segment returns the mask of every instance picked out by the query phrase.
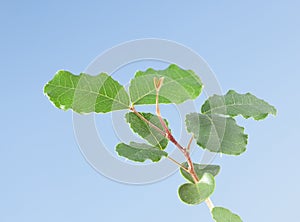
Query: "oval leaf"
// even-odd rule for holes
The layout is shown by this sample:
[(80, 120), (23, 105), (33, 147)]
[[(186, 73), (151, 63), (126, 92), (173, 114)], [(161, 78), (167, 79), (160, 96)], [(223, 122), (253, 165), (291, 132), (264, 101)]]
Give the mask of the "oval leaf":
[(111, 77), (105, 73), (102, 73), (96, 76), (92, 76), (87, 74), (82, 73), (79, 75), (74, 75), (67, 71), (59, 71), (52, 80), (47, 83), (44, 88), (44, 92), (55, 106), (60, 109), (66, 110), (71, 109), (78, 113), (89, 113), (93, 112), (100, 113), (104, 113), (116, 110), (128, 109), (130, 104), (129, 97), (123, 86), (121, 85)]
[(246, 149), (247, 140), (248, 136), (244, 132), (244, 128), (237, 125), (235, 120), (230, 117), (224, 117), (217, 115), (205, 115), (197, 113), (191, 113), (186, 116), (186, 123), (187, 131), (193, 134), (196, 141), (199, 146), (212, 152), (218, 152), (231, 155), (238, 155), (244, 152)]
[(169, 155), (165, 152), (155, 147), (142, 143), (130, 142), (129, 146), (128, 144), (120, 143), (116, 146), (116, 150), (119, 155), (136, 162), (143, 162), (148, 159), (152, 160), (153, 162), (157, 162), (164, 156), (165, 156)]
[(164, 80), (159, 92), (159, 102), (167, 104), (168, 103), (173, 103), (177, 104), (185, 102), (186, 100), (193, 99), (197, 98), (200, 94), (202, 89), (202, 84), (199, 76), (195, 74), (192, 70), (186, 70), (182, 69), (176, 65), (172, 63), (167, 69), (163, 70), (155, 70), (150, 68), (145, 71), (138, 71), (133, 79), (131, 80), (129, 88), (130, 96), (132, 103), (136, 105), (145, 104), (156, 104), (156, 90), (154, 84), (154, 78), (160, 79), (163, 76)]
[(233, 213), (229, 210), (225, 208), (221, 207), (214, 207), (212, 211), (213, 219), (217, 222), (242, 222), (242, 220), (238, 215)]
[(179, 198), (180, 198), (182, 202), (187, 203), (185, 204), (195, 205), (199, 204), (207, 199), (213, 192), (215, 187), (215, 183), (213, 175), (209, 174), (210, 173), (205, 173), (201, 179), (197, 184), (191, 183), (187, 183), (180, 186), (178, 190)]
[[(165, 149), (168, 143), (168, 140), (161, 134), (156, 130), (154, 129), (145, 122), (134, 113), (130, 112), (132, 113), (126, 113), (125, 118), (126, 116), (126, 120), (130, 125), (131, 129), (140, 136), (145, 139), (151, 144), (161, 149)], [(164, 131), (159, 119), (156, 115), (150, 113), (146, 113), (140, 112), (141, 115), (146, 119), (159, 128), (163, 131)], [(168, 124), (167, 120), (164, 119), (164, 120), (167, 126)]]
[(275, 107), (270, 105), (263, 100), (259, 99), (253, 95), (249, 93), (245, 94), (239, 94), (233, 90), (229, 90), (225, 96), (215, 95), (206, 100), (201, 109), (202, 114), (219, 114), (228, 115), (233, 117), (241, 114), (244, 118), (248, 118), (252, 117), (256, 120), (260, 120), (266, 118), (270, 114), (276, 115), (276, 111)]
[[(199, 179), (201, 179), (203, 177), (204, 173), (209, 173), (214, 176), (215, 176), (219, 173), (220, 169), (220, 166), (216, 165), (212, 165), (200, 164), (193, 163), (195, 171)], [(180, 171), (183, 177), (192, 183), (194, 183), (194, 181), (190, 174), (181, 168), (180, 167)], [(187, 162), (185, 162), (181, 164), (187, 168), (188, 166)]]

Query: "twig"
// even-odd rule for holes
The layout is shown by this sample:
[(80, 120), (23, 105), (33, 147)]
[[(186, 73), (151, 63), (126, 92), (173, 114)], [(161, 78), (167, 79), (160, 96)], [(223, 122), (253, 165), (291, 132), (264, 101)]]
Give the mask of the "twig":
[[(182, 165), (172, 158), (168, 156), (167, 158), (179, 166), (191, 175), (195, 183), (199, 183), (199, 179), (195, 171), (193, 162), (192, 161), (190, 155), (190, 147), (193, 140), (193, 135), (191, 138), (186, 148), (180, 145), (169, 130), (166, 124), (161, 115), (159, 107), (159, 91), (163, 83), (163, 78), (157, 79), (155, 76), (154, 80), (154, 84), (156, 91), (156, 113), (161, 123), (161, 124), (165, 131), (162, 130), (153, 124), (145, 118), (138, 112), (136, 110), (133, 105), (130, 108), (131, 111), (135, 113), (138, 117), (148, 124), (148, 125), (156, 130), (175, 145), (178, 149), (182, 152), (186, 159), (188, 164), (188, 169), (187, 169)], [(210, 211), (214, 208), (214, 206), (210, 198), (207, 198), (205, 201)]]
[(159, 105), (159, 91), (163, 83), (164, 78), (162, 77), (158, 79), (156, 77), (152, 80), (154, 80), (154, 84), (156, 91), (156, 113), (159, 119), (162, 126), (167, 134), (170, 134), (170, 132), (166, 124), (161, 115)]
[(189, 173), (188, 169), (174, 159), (172, 157), (168, 156), (167, 157), (167, 158), (177, 165), (184, 170)]

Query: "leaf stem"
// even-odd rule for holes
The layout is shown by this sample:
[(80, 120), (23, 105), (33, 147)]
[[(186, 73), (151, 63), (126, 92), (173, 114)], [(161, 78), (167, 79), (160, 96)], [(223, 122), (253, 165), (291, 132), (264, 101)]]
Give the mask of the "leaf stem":
[(212, 211), (214, 207), (214, 205), (209, 196), (205, 201), (205, 202), (207, 205), (210, 211)]
[(181, 164), (177, 161), (176, 160), (169, 156), (167, 156), (167, 158), (177, 165), (184, 170), (189, 173), (188, 169)]
[(165, 137), (166, 135), (166, 133), (152, 123), (148, 120), (135, 109), (134, 105), (132, 105), (129, 109), (133, 112), (142, 120), (148, 124), (148, 125), (156, 130)]

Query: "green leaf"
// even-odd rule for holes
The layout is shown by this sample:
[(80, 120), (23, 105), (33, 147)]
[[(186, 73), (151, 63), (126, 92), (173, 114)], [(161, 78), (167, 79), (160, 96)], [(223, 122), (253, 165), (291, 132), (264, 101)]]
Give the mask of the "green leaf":
[(169, 103), (173, 103), (177, 104), (185, 102), (186, 100), (193, 99), (197, 98), (200, 94), (202, 89), (202, 84), (200, 78), (191, 70), (186, 70), (182, 69), (176, 65), (174, 63), (164, 70), (155, 70), (150, 68), (145, 71), (138, 71), (135, 75), (135, 77), (131, 80), (129, 88), (130, 96), (132, 103), (136, 105), (145, 104), (156, 104), (156, 90), (153, 81), (154, 77), (159, 78), (164, 77), (163, 85), (160, 89), (159, 94), (159, 102), (167, 104)]
[(52, 80), (47, 83), (44, 88), (44, 92), (55, 106), (60, 109), (66, 110), (71, 109), (76, 112), (81, 113), (89, 113), (93, 112), (100, 113), (104, 113), (116, 110), (128, 109), (130, 104), (129, 97), (123, 86), (121, 85), (111, 77), (105, 73), (102, 73), (96, 76), (92, 76), (87, 74), (82, 73), (79, 75), (74, 75), (67, 71), (58, 71)]
[(217, 222), (242, 222), (242, 220), (238, 215), (233, 213), (229, 210), (225, 208), (219, 207), (214, 207), (212, 211), (213, 219)]
[[(131, 129), (140, 136), (148, 141), (152, 145), (161, 149), (165, 149), (168, 143), (168, 141), (165, 137), (142, 120), (134, 113), (131, 112), (126, 114), (126, 120), (130, 125)], [(157, 116), (150, 113), (145, 113), (141, 112), (140, 114), (146, 119), (163, 131), (164, 131), (159, 119)], [(167, 126), (168, 124), (167, 120), (164, 119), (164, 120)]]
[(130, 142), (129, 146), (128, 144), (120, 143), (116, 146), (116, 150), (119, 155), (129, 159), (133, 161), (139, 162), (143, 162), (147, 159), (149, 159), (153, 161), (154, 162), (158, 162), (163, 156), (167, 156), (168, 155), (166, 152), (159, 149), (155, 147), (142, 143)]
[(182, 202), (187, 203), (185, 204), (195, 205), (199, 204), (208, 198), (213, 192), (215, 187), (215, 183), (213, 175), (209, 174), (210, 173), (205, 173), (201, 179), (197, 184), (191, 183), (187, 183), (180, 186), (178, 190), (179, 198), (180, 198)]
[[(220, 166), (216, 165), (212, 165), (200, 164), (193, 163), (195, 171), (199, 179), (201, 179), (203, 177), (204, 173), (209, 173), (214, 176), (215, 176), (219, 173), (220, 169)], [(194, 183), (194, 181), (190, 174), (181, 168), (180, 167), (180, 171), (183, 177), (192, 183)], [(184, 162), (182, 165), (187, 168), (188, 166), (187, 162)]]
[(219, 114), (228, 115), (233, 117), (241, 114), (244, 118), (248, 118), (252, 117), (256, 120), (260, 120), (266, 118), (270, 114), (276, 115), (276, 111), (275, 107), (270, 105), (263, 100), (259, 99), (253, 95), (249, 93), (245, 94), (239, 94), (233, 90), (229, 90), (225, 96), (215, 95), (206, 100), (201, 109), (202, 114)]
[(230, 117), (225, 117), (217, 115), (205, 115), (197, 113), (191, 113), (186, 116), (186, 123), (187, 131), (193, 134), (196, 141), (199, 146), (212, 152), (220, 152), (225, 154), (234, 155), (238, 155), (244, 152), (246, 149), (247, 140), (248, 136), (244, 132), (244, 128), (237, 125), (235, 120)]

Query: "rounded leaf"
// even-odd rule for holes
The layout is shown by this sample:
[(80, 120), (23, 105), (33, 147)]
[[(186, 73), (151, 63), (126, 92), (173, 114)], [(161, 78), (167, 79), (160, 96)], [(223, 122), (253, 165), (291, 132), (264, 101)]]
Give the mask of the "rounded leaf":
[(156, 89), (154, 83), (154, 79), (159, 79), (164, 78), (163, 84), (160, 86), (159, 97), (159, 103), (163, 103), (168, 104), (173, 103), (177, 104), (182, 103), (190, 99), (196, 99), (200, 94), (202, 90), (202, 83), (198, 75), (191, 70), (185, 70), (174, 64), (172, 64), (164, 70), (155, 70), (150, 68), (145, 71), (138, 71), (135, 75), (135, 77), (131, 80), (129, 88), (130, 96), (132, 103), (136, 105), (147, 104), (156, 104)]
[(105, 73), (93, 76), (83, 73), (79, 75), (75, 75), (67, 71), (62, 70), (57, 72), (53, 79), (46, 84), (44, 88), (44, 92), (52, 103), (58, 108), (64, 110), (72, 109), (74, 111), (78, 113), (89, 113), (93, 112), (100, 113), (105, 113), (117, 110), (129, 109), (130, 102), (129, 97), (123, 86), (111, 77)]
[(186, 116), (186, 123), (187, 131), (193, 134), (196, 141), (199, 146), (212, 152), (222, 153), (230, 155), (239, 155), (246, 150), (247, 140), (248, 136), (244, 132), (244, 128), (238, 125), (235, 120), (231, 117), (227, 117), (221, 116), (214, 114), (206, 115), (198, 113), (191, 113)]
[(233, 213), (229, 210), (225, 208), (221, 207), (214, 207), (212, 211), (212, 215), (214, 220), (217, 222), (242, 222), (242, 220), (238, 215)]
[(215, 183), (214, 178), (211, 174), (207, 173), (205, 173), (199, 182), (195, 184), (193, 183), (187, 183), (180, 186), (178, 190), (179, 197), (181, 200), (183, 202), (190, 205), (196, 205), (201, 203), (207, 199), (213, 192), (215, 187)]
[(256, 120), (260, 120), (266, 118), (270, 114), (276, 115), (276, 111), (275, 107), (249, 93), (243, 94), (238, 93), (233, 90), (229, 90), (226, 95), (222, 96), (218, 95), (214, 95), (207, 99), (203, 105), (200, 111), (204, 114), (219, 114), (226, 115), (234, 117), (234, 116), (241, 115), (245, 118), (249, 118), (251, 117)]
[(168, 156), (168, 153), (165, 152), (156, 147), (151, 146), (147, 144), (142, 143), (130, 142), (130, 144), (128, 145), (124, 143), (120, 143), (116, 146), (116, 150), (119, 156), (122, 156), (133, 161), (138, 162), (143, 162), (149, 159), (154, 162), (156, 162), (160, 161), (163, 156)]

